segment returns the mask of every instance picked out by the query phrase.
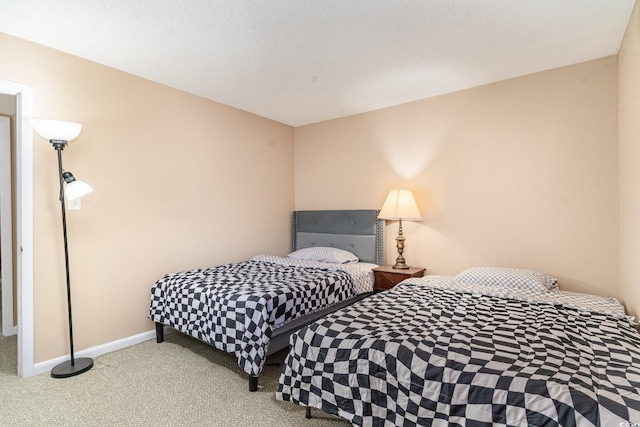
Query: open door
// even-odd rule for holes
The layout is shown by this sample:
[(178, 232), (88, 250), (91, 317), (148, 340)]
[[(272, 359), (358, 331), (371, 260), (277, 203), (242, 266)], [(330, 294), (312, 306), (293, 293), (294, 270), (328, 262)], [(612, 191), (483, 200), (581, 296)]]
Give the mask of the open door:
[(1, 287), (2, 294), (1, 298), (2, 308), (2, 316), (0, 320), (2, 325), (2, 334), (5, 336), (14, 335), (18, 332), (14, 320), (13, 265), (12, 210), (11, 157), (10, 128), (10, 118), (0, 116), (0, 255)]

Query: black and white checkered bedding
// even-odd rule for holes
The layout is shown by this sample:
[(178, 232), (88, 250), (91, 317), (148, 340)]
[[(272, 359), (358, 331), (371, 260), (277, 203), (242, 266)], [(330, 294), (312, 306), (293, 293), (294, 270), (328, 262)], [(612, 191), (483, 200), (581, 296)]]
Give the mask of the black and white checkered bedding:
[[(318, 263), (292, 262), (278, 257), (258, 256), (251, 260), (204, 269), (199, 269), (167, 275), (155, 283), (151, 290), (151, 298), (148, 316), (152, 321), (173, 327), (177, 330), (206, 342), (221, 350), (235, 353), (240, 367), (249, 374), (257, 376), (262, 370), (272, 331), (291, 320), (347, 299), (357, 293), (350, 273), (331, 267), (322, 268)], [(362, 267), (352, 266), (346, 269), (352, 271), (368, 271), (372, 276), (370, 264)], [(361, 283), (367, 274), (356, 275)]]
[[(585, 299), (554, 295), (554, 302), (536, 302), (534, 294), (521, 299), (485, 294), (482, 288), (462, 290), (448, 288), (442, 276), (428, 276), (422, 279), (413, 279), (334, 313), (302, 329), (291, 337), (291, 349), (286, 359), (277, 392), (278, 399), (318, 408), (364, 426), (558, 426), (603, 426), (640, 425), (640, 348), (640, 336), (623, 312), (605, 307), (603, 312), (582, 305)], [(563, 298), (573, 301), (564, 305)]]

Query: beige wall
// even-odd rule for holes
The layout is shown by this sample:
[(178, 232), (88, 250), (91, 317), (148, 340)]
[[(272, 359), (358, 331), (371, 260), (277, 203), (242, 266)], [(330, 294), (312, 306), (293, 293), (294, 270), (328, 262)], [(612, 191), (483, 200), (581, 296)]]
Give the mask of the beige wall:
[(628, 311), (634, 315), (640, 315), (640, 169), (640, 5), (636, 4), (625, 35), (619, 55), (619, 123), (620, 177), (620, 236), (621, 240), (620, 249), (620, 297), (624, 302)]
[[(84, 131), (63, 152), (64, 167), (96, 190), (82, 199), (82, 210), (67, 213), (74, 303), (74, 335), (76, 351), (151, 330), (153, 325), (146, 319), (150, 286), (165, 273), (245, 259), (259, 252), (286, 254), (290, 246), (290, 217), (293, 206), (293, 128), (10, 36), (0, 34), (0, 78), (33, 86), (35, 117), (82, 122)], [(48, 142), (36, 135), (34, 139), (34, 228), (35, 362), (43, 361), (68, 353), (62, 234), (58, 197), (56, 153)]]
[[(334, 208), (380, 208), (389, 190), (400, 187), (413, 190), (423, 216), (421, 223), (404, 223), (407, 263), (427, 267), (431, 273), (454, 274), (465, 268), (482, 265), (506, 266), (536, 269), (556, 276), (564, 289), (614, 296), (618, 296), (618, 235), (617, 67), (615, 56), (355, 116), (300, 127), (295, 129), (295, 209)], [(386, 262), (395, 260), (396, 222), (387, 225)]]
[(10, 95), (0, 94), (0, 112), (5, 116), (9, 116), (14, 117), (16, 110), (16, 99), (15, 95)]

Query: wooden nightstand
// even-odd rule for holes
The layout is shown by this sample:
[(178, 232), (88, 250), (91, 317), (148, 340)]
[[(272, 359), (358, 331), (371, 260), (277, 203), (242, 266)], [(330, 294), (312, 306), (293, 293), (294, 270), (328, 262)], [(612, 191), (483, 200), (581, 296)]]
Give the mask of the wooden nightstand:
[(412, 277), (423, 277), (425, 272), (425, 268), (411, 267), (408, 269), (393, 269), (391, 265), (385, 265), (373, 269), (375, 279), (374, 286), (374, 291), (378, 292), (390, 289), (403, 280)]

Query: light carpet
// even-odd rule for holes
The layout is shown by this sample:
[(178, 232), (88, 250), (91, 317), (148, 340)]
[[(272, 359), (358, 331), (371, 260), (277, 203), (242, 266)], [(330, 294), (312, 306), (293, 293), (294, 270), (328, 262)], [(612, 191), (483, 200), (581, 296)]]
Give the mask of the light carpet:
[(153, 340), (97, 357), (91, 370), (75, 377), (55, 380), (48, 373), (25, 379), (17, 377), (16, 337), (0, 337), (0, 426), (264, 426), (335, 426), (342, 427), (350, 423), (313, 408), (311, 420), (305, 419), (305, 408), (275, 399), (275, 392), (285, 353), (281, 352), (269, 358), (260, 379), (260, 389), (255, 393), (248, 392), (248, 380), (246, 374), (240, 370), (234, 355), (218, 351), (199, 341), (178, 333), (166, 334), (165, 342), (158, 344)]

